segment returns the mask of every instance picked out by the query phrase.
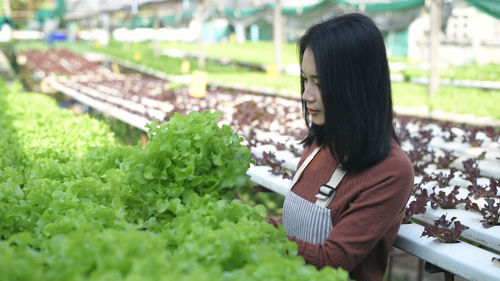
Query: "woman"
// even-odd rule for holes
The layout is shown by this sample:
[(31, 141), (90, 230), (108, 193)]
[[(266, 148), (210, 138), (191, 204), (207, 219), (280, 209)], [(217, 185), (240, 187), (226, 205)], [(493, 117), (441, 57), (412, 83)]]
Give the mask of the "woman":
[(289, 192), (285, 198), (281, 222), (289, 238), (298, 244), (298, 252), (308, 263), (320, 268), (325, 266), (340, 267), (350, 272), (350, 278), (357, 280), (382, 280), (386, 269), (388, 257), (400, 226), (404, 209), (413, 187), (413, 170), (409, 159), (401, 149), (394, 129), (389, 70), (383, 38), (379, 30), (369, 18), (360, 14), (347, 14), (320, 23), (310, 28), (298, 42), (302, 74), (301, 79), (302, 107), (309, 133), (302, 142), (305, 148)]

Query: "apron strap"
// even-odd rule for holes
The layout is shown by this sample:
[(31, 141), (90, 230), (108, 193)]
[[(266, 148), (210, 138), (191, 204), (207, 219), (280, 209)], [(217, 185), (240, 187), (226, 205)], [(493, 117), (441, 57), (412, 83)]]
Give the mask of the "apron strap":
[(290, 184), (289, 189), (290, 191), (296, 182), (297, 182), (301, 175), (303, 171), (312, 160), (317, 153), (320, 149), (321, 147), (317, 146), (313, 151), (305, 160), (299, 168), (295, 174), (292, 181), (291, 186)]
[(320, 187), (319, 191), (316, 195), (317, 200), (316, 200), (315, 204), (322, 207), (326, 207), (332, 200), (335, 194), (337, 186), (341, 181), (346, 173), (340, 166), (338, 166), (332, 175), (330, 181)]

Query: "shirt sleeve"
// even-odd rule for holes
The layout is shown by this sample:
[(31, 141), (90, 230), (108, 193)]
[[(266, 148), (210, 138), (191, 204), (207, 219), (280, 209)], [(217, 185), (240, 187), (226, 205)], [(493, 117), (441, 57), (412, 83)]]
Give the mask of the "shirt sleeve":
[(294, 237), (288, 238), (297, 243), (299, 255), (303, 256), (306, 262), (320, 268), (327, 265), (335, 268), (340, 267), (348, 271), (354, 268), (370, 253), (391, 227), (396, 223), (400, 223), (404, 209), (409, 198), (413, 184), (413, 172), (400, 173), (400, 169), (390, 172), (375, 184), (362, 190), (341, 215), (324, 244), (312, 244)]

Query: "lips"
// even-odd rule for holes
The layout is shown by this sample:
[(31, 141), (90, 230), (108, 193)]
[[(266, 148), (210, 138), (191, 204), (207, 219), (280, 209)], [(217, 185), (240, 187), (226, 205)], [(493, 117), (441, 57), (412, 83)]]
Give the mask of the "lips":
[(308, 110), (311, 115), (315, 115), (319, 113), (321, 112), (319, 110), (315, 110), (310, 108), (308, 108)]

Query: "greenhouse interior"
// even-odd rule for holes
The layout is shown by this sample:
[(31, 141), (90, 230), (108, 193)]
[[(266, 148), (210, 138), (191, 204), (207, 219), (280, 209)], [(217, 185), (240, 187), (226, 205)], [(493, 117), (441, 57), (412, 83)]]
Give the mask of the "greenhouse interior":
[(419, 281), (456, 280), (500, 281), (500, 0), (2, 0), (0, 10), (0, 281), (29, 280), (339, 280)]

